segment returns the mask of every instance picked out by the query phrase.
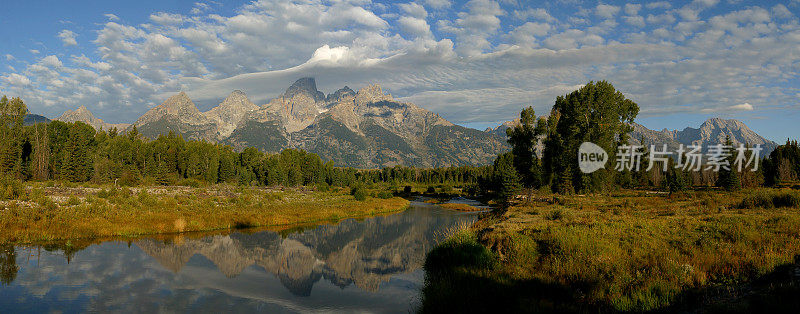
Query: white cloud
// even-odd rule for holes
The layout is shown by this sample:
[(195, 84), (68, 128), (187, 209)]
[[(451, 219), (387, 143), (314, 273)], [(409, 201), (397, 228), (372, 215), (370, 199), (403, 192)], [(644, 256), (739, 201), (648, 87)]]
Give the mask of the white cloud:
[(541, 8), (534, 8), (536, 9), (530, 8), (532, 9), (520, 10), (515, 10), (514, 15), (517, 19), (526, 20), (532, 18), (543, 21), (548, 22), (554, 22), (556, 19), (548, 13), (545, 9)]
[(620, 7), (618, 6), (609, 5), (605, 4), (600, 4), (598, 5), (597, 5), (595, 13), (600, 17), (607, 19), (610, 19), (620, 12)]
[(441, 9), (446, 8), (451, 6), (451, 1), (447, 0), (425, 0), (425, 5), (426, 5), (434, 9)]
[(73, 31), (64, 29), (60, 32), (59, 32), (58, 36), (62, 41), (65, 46), (73, 46), (77, 45), (76, 36), (76, 35)]
[(542, 37), (548, 34), (553, 28), (550, 24), (545, 23), (531, 22), (526, 22), (526, 23), (518, 27), (509, 33), (509, 36), (512, 37), (515, 44), (523, 46), (538, 46), (536, 37)]
[(39, 50), (35, 49), (30, 49), (29, 52), (31, 52), (33, 54), (39, 54), (40, 52)]
[(54, 55), (50, 55), (45, 57), (40, 60), (40, 64), (44, 65), (45, 66), (56, 68), (60, 67), (63, 65), (62, 63), (57, 56)]
[(673, 24), (676, 20), (674, 16), (672, 14), (668, 13), (664, 13), (664, 14), (655, 15), (651, 14), (648, 15), (646, 19), (647, 23), (654, 24)]
[(110, 21), (118, 21), (120, 20), (118, 16), (114, 14), (108, 13), (103, 15)]
[(710, 7), (715, 5), (720, 2), (718, 1), (720, 0), (694, 0), (693, 3), (694, 4), (699, 5), (697, 6)]
[(729, 107), (730, 109), (735, 110), (739, 110), (750, 111), (754, 110), (754, 106), (749, 103), (741, 103), (743, 104), (734, 105)]
[(398, 21), (402, 30), (407, 33), (413, 35), (417, 37), (421, 37), (432, 38), (433, 36), (430, 30), (430, 27), (426, 21), (422, 19), (411, 17), (404, 16), (399, 18)]
[[(640, 105), (642, 117), (682, 112), (695, 113), (703, 110), (736, 111), (762, 110), (795, 103), (798, 91), (794, 83), (800, 72), (794, 52), (800, 44), (800, 27), (795, 16), (786, 15), (785, 6), (749, 7), (700, 11), (710, 3), (690, 3), (697, 19), (676, 19), (683, 7), (674, 9), (667, 3), (598, 7), (561, 17), (555, 8), (528, 8), (524, 2), (502, 6), (493, 1), (475, 0), (463, 5), (435, 7), (429, 3), (397, 5), (397, 15), (367, 1), (299, 1), (259, 0), (243, 6), (226, 16), (202, 12), (197, 15), (153, 13), (149, 24), (132, 24), (110, 21), (81, 36), (97, 35), (78, 44), (98, 54), (70, 55), (44, 50), (48, 55), (31, 64), (20, 61), (15, 70), (0, 75), (0, 89), (9, 94), (22, 95), (31, 108), (56, 117), (62, 110), (82, 104), (99, 107), (97, 115), (112, 122), (129, 122), (179, 89), (187, 91), (201, 108), (211, 106), (234, 89), (242, 89), (258, 104), (277, 95), (300, 76), (315, 76), (321, 89), (329, 93), (346, 84), (354, 88), (377, 82), (401, 99), (412, 101), (455, 122), (499, 121), (512, 118), (522, 105), (533, 103), (539, 112), (549, 111), (553, 98), (591, 80), (608, 79)], [(617, 28), (617, 23), (634, 26)]]
[(150, 15), (150, 20), (157, 24), (162, 25), (177, 25), (185, 22), (189, 20), (185, 16), (178, 14), (168, 13), (162, 12), (158, 12)]
[(627, 16), (623, 17), (623, 20), (628, 24), (639, 27), (644, 27), (645, 25), (644, 17), (636, 15), (638, 16)]
[(779, 5), (775, 5), (772, 9), (772, 13), (776, 16), (782, 18), (789, 18), (793, 16), (794, 16), (789, 9), (785, 6), (781, 4), (777, 4)]
[(440, 20), (440, 29), (446, 32), (455, 34), (457, 36), (456, 47), (456, 51), (466, 56), (475, 56), (480, 54), (489, 49), (492, 45), (488, 38), (496, 33), (500, 27), (501, 20), (498, 18), (506, 13), (497, 2), (488, 0), (471, 0), (465, 5), (467, 11), (458, 13), (458, 18), (453, 22)]
[(31, 81), (26, 77), (22, 75), (16, 73), (12, 73), (7, 76), (2, 78), (7, 82), (12, 85), (19, 86), (27, 86), (31, 84)]
[(660, 1), (656, 2), (651, 2), (647, 4), (646, 3), (646, 8), (651, 9), (668, 9), (672, 7), (670, 3), (666, 1)]
[(211, 7), (208, 3), (199, 2), (195, 2), (193, 7), (190, 12), (190, 13), (194, 15), (198, 15), (208, 11), (212, 8)]
[(413, 17), (419, 19), (425, 19), (428, 14), (423, 6), (416, 3), (403, 3), (397, 5), (404, 11), (407, 16)]
[(630, 15), (638, 15), (639, 10), (641, 10), (642, 5), (640, 4), (633, 4), (629, 3), (624, 6), (624, 10), (625, 14)]

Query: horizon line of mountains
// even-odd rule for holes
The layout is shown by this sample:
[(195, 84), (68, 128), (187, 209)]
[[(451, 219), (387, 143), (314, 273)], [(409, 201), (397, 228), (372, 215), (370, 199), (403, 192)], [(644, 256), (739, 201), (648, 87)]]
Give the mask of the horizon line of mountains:
[[(375, 168), (399, 165), (423, 167), (435, 167), (491, 164), (497, 154), (510, 150), (506, 140), (505, 130), (518, 123), (518, 118), (482, 131), (453, 124), (437, 114), (410, 103), (397, 101), (377, 84), (368, 86), (355, 91), (346, 86), (328, 95), (317, 89), (314, 78), (306, 77), (298, 80), (282, 94), (260, 106), (250, 101), (243, 91), (235, 90), (217, 106), (202, 113), (183, 91), (172, 96), (140, 117), (132, 124), (110, 124), (96, 117), (84, 106), (65, 112), (55, 120), (66, 122), (82, 121), (98, 129), (116, 128), (124, 132), (135, 126), (140, 134), (151, 139), (170, 132), (181, 135), (186, 139), (211, 141), (230, 145), (238, 151), (251, 146), (267, 152), (278, 152), (287, 148), (302, 149), (319, 155), (324, 160), (333, 160), (336, 165), (363, 168)], [(762, 157), (779, 145), (757, 134), (740, 121), (732, 119), (711, 118), (696, 129), (687, 126), (683, 131), (671, 130), (653, 131), (635, 122), (630, 142), (636, 144), (667, 144), (672, 151), (680, 145), (700, 144), (704, 146), (721, 143), (728, 137), (736, 144), (762, 145)], [(29, 123), (50, 121), (42, 116), (30, 115), (25, 120)]]

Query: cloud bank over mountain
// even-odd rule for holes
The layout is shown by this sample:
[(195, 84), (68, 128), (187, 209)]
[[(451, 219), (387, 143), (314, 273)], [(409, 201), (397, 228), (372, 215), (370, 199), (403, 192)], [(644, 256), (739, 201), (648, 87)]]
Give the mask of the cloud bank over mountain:
[(533, 104), (541, 114), (548, 110), (555, 98), (591, 80), (608, 79), (642, 107), (641, 116), (714, 113), (766, 118), (798, 112), (800, 26), (797, 3), (734, 3), (714, 1), (652, 2), (637, 4), (574, 2), (532, 6), (522, 1), (473, 0), (468, 2), (428, 1), (401, 3), (369, 1), (259, 1), (248, 3), (223, 15), (221, 5), (209, 1), (184, 12), (153, 12), (145, 23), (127, 23), (124, 12), (108, 12), (106, 22), (92, 29), (71, 29), (68, 23), (52, 35), (62, 44), (29, 56), (6, 54), (0, 77), (0, 92), (23, 97), (33, 111), (55, 116), (66, 109), (84, 105), (111, 123), (132, 120), (178, 91), (184, 91), (203, 108), (218, 103), (233, 90), (242, 90), (259, 106), (282, 93), (286, 81), (310, 75), (325, 83), (319, 89), (331, 91), (344, 85), (363, 86), (378, 82), (401, 101), (413, 102), (457, 124), (487, 123), (513, 119), (523, 105)]

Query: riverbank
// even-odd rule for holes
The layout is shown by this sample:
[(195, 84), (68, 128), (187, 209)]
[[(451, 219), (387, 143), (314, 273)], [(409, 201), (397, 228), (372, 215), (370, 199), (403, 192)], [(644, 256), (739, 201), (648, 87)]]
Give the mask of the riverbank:
[(43, 183), (23, 183), (21, 187), (7, 188), (12, 196), (0, 202), (0, 243), (24, 243), (71, 239), (143, 235), (300, 224), (369, 216), (403, 210), (409, 205), (408, 201), (400, 197), (380, 198), (368, 196), (362, 201), (356, 201), (347, 189), (333, 189), (324, 192), (302, 188), (288, 188), (280, 189), (217, 185), (205, 187), (119, 187), (104, 185), (70, 186), (49, 186)]
[(538, 196), (527, 204), (520, 204), (484, 217), (472, 227), (454, 231), (450, 237), (431, 252), (426, 259), (426, 282), (422, 296), (422, 312), (436, 312), (442, 310), (459, 311), (459, 306), (473, 311), (505, 309), (513, 312), (698, 310), (746, 311), (765, 307), (780, 311), (798, 305), (794, 298), (782, 299), (781, 303), (769, 303), (774, 296), (800, 292), (800, 191), (758, 189), (739, 192), (701, 191), (669, 195), (630, 190), (608, 195), (576, 196)]

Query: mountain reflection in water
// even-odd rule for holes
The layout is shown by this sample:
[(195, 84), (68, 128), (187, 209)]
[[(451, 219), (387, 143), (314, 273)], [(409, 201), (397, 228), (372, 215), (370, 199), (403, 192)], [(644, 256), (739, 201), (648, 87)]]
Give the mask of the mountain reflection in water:
[(448, 229), (465, 220), (474, 220), (475, 216), (416, 203), (408, 210), (394, 215), (369, 218), (359, 221), (351, 218), (340, 223), (279, 232), (266, 231), (209, 235), (192, 239), (187, 236), (164, 239), (139, 239), (128, 242), (110, 241), (78, 248), (73, 245), (62, 247), (34, 247), (1, 248), (2, 285), (0, 289), (0, 310), (43, 312), (52, 310), (75, 311), (261, 311), (276, 312), (339, 311), (407, 312), (413, 310), (423, 278), (421, 267), (426, 254)]

